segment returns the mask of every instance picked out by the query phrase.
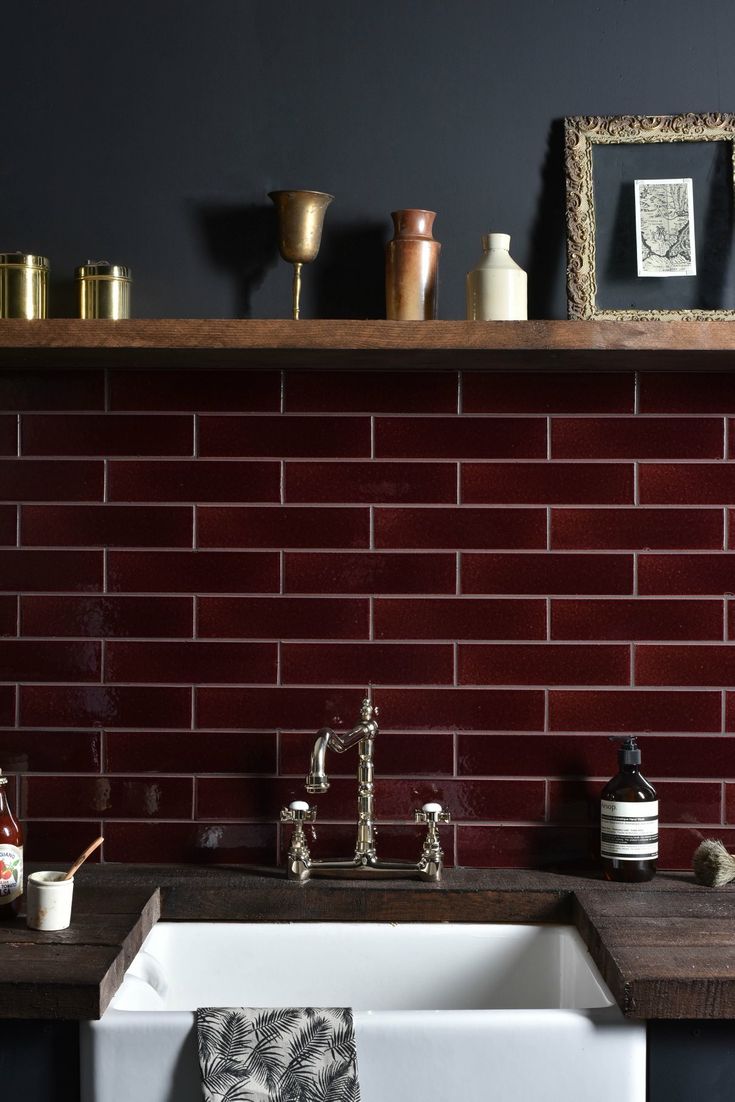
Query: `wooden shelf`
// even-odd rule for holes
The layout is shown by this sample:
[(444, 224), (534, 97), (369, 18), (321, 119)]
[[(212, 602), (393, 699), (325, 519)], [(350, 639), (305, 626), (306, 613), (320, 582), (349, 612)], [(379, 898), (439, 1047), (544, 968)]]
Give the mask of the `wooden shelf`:
[(416, 369), (564, 370), (729, 370), (735, 368), (735, 325), (726, 321), (616, 322), (592, 321), (469, 322), (465, 321), (402, 322), (343, 320), (304, 320), (140, 319), (116, 322), (51, 319), (42, 321), (0, 320), (0, 365), (4, 367), (104, 366), (127, 367), (256, 367)]

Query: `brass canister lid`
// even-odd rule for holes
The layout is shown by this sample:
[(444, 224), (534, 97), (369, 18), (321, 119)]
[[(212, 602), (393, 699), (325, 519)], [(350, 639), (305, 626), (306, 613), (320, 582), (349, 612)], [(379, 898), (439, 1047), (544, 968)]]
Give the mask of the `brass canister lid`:
[(88, 260), (86, 264), (80, 266), (75, 269), (75, 279), (79, 280), (96, 278), (107, 279), (118, 279), (132, 281), (131, 269), (125, 266), (112, 264), (106, 261), (96, 261)]
[(49, 269), (49, 260), (45, 257), (33, 254), (26, 254), (18, 251), (14, 252), (0, 253), (0, 265), (11, 266), (9, 265), (41, 269)]

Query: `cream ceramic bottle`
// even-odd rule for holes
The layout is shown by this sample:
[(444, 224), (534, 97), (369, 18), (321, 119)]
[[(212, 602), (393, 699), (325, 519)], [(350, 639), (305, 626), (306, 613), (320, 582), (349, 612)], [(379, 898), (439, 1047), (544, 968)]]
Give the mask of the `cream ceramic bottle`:
[(483, 257), (477, 266), (468, 273), (466, 280), (467, 316), (468, 320), (527, 320), (527, 275), (509, 255), (510, 235), (501, 233), (490, 233), (482, 236)]

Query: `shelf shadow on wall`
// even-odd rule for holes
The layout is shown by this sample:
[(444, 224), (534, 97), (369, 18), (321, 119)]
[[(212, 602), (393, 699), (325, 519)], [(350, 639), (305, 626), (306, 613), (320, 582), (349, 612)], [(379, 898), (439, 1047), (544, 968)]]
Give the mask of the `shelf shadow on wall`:
[(264, 280), (266, 273), (278, 261), (276, 212), (272, 204), (231, 205), (212, 202), (195, 204), (195, 219), (213, 265), (231, 276), (234, 292), (234, 312), (236, 317), (251, 317), (251, 297)]
[(529, 298), (528, 318), (545, 319), (555, 317), (555, 293), (559, 269), (559, 258), (564, 254), (565, 240), (565, 214), (566, 206), (564, 140), (564, 119), (554, 119), (550, 127), (546, 154), (542, 171), (541, 197), (531, 233), (528, 266)]
[(385, 317), (384, 249), (387, 238), (385, 223), (364, 221), (335, 227), (325, 226), (320, 253), (308, 275), (313, 280), (315, 316), (325, 318), (357, 318), (380, 319)]

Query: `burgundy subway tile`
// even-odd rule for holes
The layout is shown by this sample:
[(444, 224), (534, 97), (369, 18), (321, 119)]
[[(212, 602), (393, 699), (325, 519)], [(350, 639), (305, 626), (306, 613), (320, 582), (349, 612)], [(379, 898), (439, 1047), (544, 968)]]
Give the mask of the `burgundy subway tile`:
[(43, 410), (71, 411), (76, 410), (103, 410), (105, 405), (104, 372), (96, 370), (67, 371), (63, 370), (35, 371), (22, 370), (0, 371), (0, 407), (4, 410), (30, 411)]
[(15, 686), (9, 685), (0, 685), (0, 725), (5, 726), (13, 726), (15, 721), (16, 701), (16, 691)]
[[(24, 860), (35, 862), (46, 868), (50, 862), (65, 864), (69, 862), (69, 852), (78, 853), (86, 847), (94, 836), (102, 833), (102, 825), (99, 819), (91, 821), (88, 819), (79, 821), (65, 820), (61, 825), (57, 820), (45, 821), (36, 820), (23, 824), (24, 834)], [(88, 860), (95, 863), (101, 860), (101, 850), (97, 849)]]
[(358, 372), (288, 372), (285, 378), (285, 411), (326, 413), (339, 412), (356, 412), (457, 413), (458, 377), (456, 372), (384, 372), (380, 371)]
[(710, 595), (719, 596), (735, 592), (735, 554), (722, 553), (716, 554), (684, 554), (640, 555), (638, 562), (638, 590), (641, 595)]
[(103, 493), (104, 465), (99, 461), (17, 459), (1, 459), (0, 464), (0, 499), (11, 501), (102, 501)]
[(21, 545), (28, 546), (100, 546), (191, 547), (193, 536), (193, 516), (191, 506), (126, 506), (102, 504), (98, 505), (24, 505), (21, 509)]
[[(720, 782), (668, 781), (660, 782), (656, 780), (656, 789), (660, 804), (660, 818), (662, 823), (685, 823), (696, 824), (719, 823), (721, 818), (721, 786)], [(551, 821), (563, 823), (572, 822), (599, 824), (601, 782), (580, 779), (549, 782), (549, 817)], [(646, 777), (650, 776), (650, 772), (646, 767)]]
[(543, 463), (520, 463), (511, 467), (503, 463), (463, 463), (461, 471), (461, 501), (471, 503), (566, 504), (633, 504), (633, 465), (623, 463), (577, 463), (547, 462)]
[(212, 502), (225, 501), (241, 502), (280, 501), (280, 464), (275, 462), (197, 460), (112, 461), (109, 466), (109, 492), (111, 501), (171, 501)]
[(552, 689), (549, 694), (549, 727), (550, 731), (671, 732), (715, 732), (721, 729), (721, 693), (710, 691), (601, 690), (596, 691), (580, 690), (576, 691)]
[[(410, 777), (452, 775), (454, 771), (454, 735), (449, 732), (435, 733), (422, 731), (411, 733), (381, 732), (379, 745), (376, 749), (377, 763), (381, 779), (391, 775), (406, 775)], [(280, 736), (280, 764), (279, 771), (281, 775), (294, 775), (304, 780), (314, 740), (314, 733), (282, 732)], [(354, 762), (349, 755), (332, 757), (329, 767), (329, 776), (354, 776), (355, 770)]]
[(17, 454), (17, 417), (9, 415), (2, 415), (0, 418), (0, 455), (7, 456), (13, 456)]
[(62, 681), (83, 682), (100, 680), (101, 660), (101, 645), (97, 642), (40, 641), (21, 639), (0, 642), (0, 676), (6, 680), (21, 681)]
[[(380, 706), (381, 726), (404, 731), (414, 729), (540, 730), (543, 724), (543, 693), (539, 690), (475, 689), (395, 689), (381, 688), (375, 690), (376, 703)], [(206, 728), (259, 728), (266, 727), (299, 728), (314, 731), (323, 726), (349, 727), (358, 713), (364, 689), (316, 688), (255, 688), (207, 687), (196, 690), (197, 725)]]
[(464, 458), (487, 459), (514, 458), (546, 458), (547, 452), (546, 418), (495, 418), (456, 416), (443, 418), (411, 418), (391, 417), (377, 418), (375, 426), (375, 455), (382, 458)]
[(114, 686), (33, 686), (20, 686), (20, 726), (41, 727), (114, 727), (189, 728), (191, 724), (191, 689), (184, 687)]
[(288, 502), (421, 503), (455, 503), (457, 495), (457, 480), (456, 463), (421, 463), (372, 461), (368, 462), (287, 462), (285, 466), (285, 497)]
[(201, 683), (275, 683), (277, 648), (275, 643), (207, 642), (112, 642), (107, 644), (105, 656), (105, 680), (112, 683), (117, 682), (188, 684)]
[(735, 823), (735, 783), (729, 783), (725, 785), (725, 812), (724, 821), (730, 824)]
[(284, 643), (282, 647), (281, 677), (284, 684), (364, 684), (375, 682), (387, 685), (416, 684), (451, 684), (453, 679), (453, 648), (451, 644), (349, 643), (310, 643)]
[(454, 593), (456, 586), (456, 556), (450, 553), (440, 554), (423, 553), (410, 554), (370, 552), (360, 553), (328, 553), (324, 554), (291, 552), (285, 554), (285, 592), (290, 593), (351, 593), (355, 594), (386, 593)]
[[(198, 732), (166, 731), (110, 731), (105, 734), (106, 756), (104, 767), (109, 773), (240, 773), (271, 774), (276, 771), (276, 735), (273, 731), (242, 734), (240, 731)], [(304, 774), (308, 764), (310, 745), (305, 757)], [(0, 733), (0, 749), (3, 737)]]
[(199, 436), (200, 443), (199, 454), (204, 456), (315, 457), (369, 457), (371, 453), (371, 427), (369, 417), (279, 416), (247, 416), (243, 417), (221, 416), (206, 416), (201, 418)]
[(735, 685), (735, 644), (712, 645), (708, 644), (686, 645), (640, 645), (636, 647), (635, 664), (635, 683), (642, 685), (660, 685), (669, 686), (684, 685), (721, 687), (725, 685)]
[(556, 550), (590, 549), (594, 550), (697, 549), (721, 550), (723, 543), (723, 523), (721, 509), (655, 509), (636, 507), (608, 509), (553, 509), (551, 524), (551, 547)]
[(140, 778), (136, 777), (35, 777), (25, 778), (23, 782), (25, 814), (27, 818), (74, 818), (89, 817), (98, 819), (105, 816), (118, 819), (191, 818), (193, 805), (193, 778), (175, 777)]
[(472, 685), (493, 684), (518, 685), (622, 685), (630, 682), (630, 662), (629, 647), (624, 645), (554, 644), (550, 643), (530, 644), (463, 644), (459, 646), (458, 667), (459, 684)]
[(250, 507), (199, 507), (197, 514), (197, 540), (200, 547), (243, 548), (368, 548), (370, 543), (370, 520), (368, 508), (276, 506)]
[(105, 823), (105, 860), (110, 862), (228, 864), (240, 864), (273, 865), (276, 860), (277, 830), (275, 824), (227, 824), (172, 822), (112, 822)]
[(131, 551), (110, 551), (108, 558), (108, 585), (111, 592), (189, 593), (226, 592), (240, 593), (255, 592), (277, 592), (279, 587), (279, 556), (277, 552), (157, 551), (153, 552)]
[(22, 596), (21, 601), (21, 633), (25, 636), (97, 637), (177, 637), (190, 638), (193, 632), (193, 597), (63, 596)]
[[(731, 600), (727, 600), (727, 638), (735, 641), (735, 601)], [(690, 638), (695, 638), (694, 636), (690, 636)]]
[(598, 831), (582, 825), (554, 825), (528, 826), (461, 826), (457, 827), (457, 861), (460, 866), (499, 868), (561, 869), (586, 867), (594, 868), (597, 860)]
[(278, 412), (280, 405), (280, 372), (252, 372), (248, 370), (234, 370), (170, 371), (112, 371), (110, 378), (110, 408), (114, 410), (201, 411), (245, 412)]
[(638, 459), (642, 458), (663, 459), (689, 458), (696, 459), (721, 459), (723, 455), (723, 435), (722, 420), (714, 418), (667, 419), (635, 416), (630, 418), (560, 418), (551, 420), (551, 454), (554, 459)]
[(17, 632), (18, 616), (17, 599), (14, 595), (0, 596), (0, 636), (15, 636)]
[(367, 639), (369, 634), (369, 605), (367, 599), (305, 597), (307, 598), (282, 597), (201, 597), (198, 603), (198, 636), (211, 638), (338, 639)]
[(735, 411), (735, 378), (730, 372), (714, 373), (684, 372), (666, 373), (642, 372), (640, 378), (639, 404), (641, 413), (699, 414), (704, 413), (721, 414)]
[(728, 419), (727, 425), (728, 447), (727, 455), (731, 457), (735, 456), (735, 419)]
[(374, 605), (374, 619), (375, 635), (377, 639), (546, 639), (546, 602), (542, 599), (489, 599), (465, 598), (400, 599), (377, 598)]
[(13, 505), (0, 506), (0, 544), (8, 546), (15, 546), (17, 539), (17, 507)]
[[(199, 777), (196, 783), (196, 820), (277, 820), (280, 809), (295, 800), (303, 798), (303, 778), (280, 779), (265, 777), (252, 779), (236, 777)], [(331, 782), (328, 794), (319, 797), (319, 819), (345, 818), (355, 810), (355, 781), (337, 780)]]
[(634, 373), (616, 374), (576, 373), (474, 372), (463, 372), (463, 408), (465, 412), (500, 413), (634, 413)]
[[(379, 823), (378, 855), (383, 859), (416, 861), (422, 847), (426, 829), (410, 824)], [(318, 843), (314, 848), (313, 856), (339, 857), (352, 856), (355, 844), (355, 824), (335, 824), (322, 822), (319, 831)], [(441, 830), (441, 843), (444, 854), (444, 868), (452, 868), (455, 864), (454, 831), (450, 828)], [(284, 865), (289, 842), (287, 834), (284, 830), (281, 834), (281, 850), (279, 856), (279, 863)]]
[(435, 548), (460, 549), (470, 548), (485, 549), (504, 548), (537, 549), (546, 548), (546, 509), (515, 509), (475, 508), (463, 506), (454, 508), (376, 508), (375, 513), (375, 546), (379, 548), (406, 548), (429, 549)]
[(18, 729), (0, 730), (0, 762), (4, 770), (21, 773), (99, 773), (101, 765), (101, 734), (95, 731), (53, 731)]
[(63, 551), (29, 550), (0, 550), (0, 587), (6, 591), (31, 591), (64, 590), (89, 592), (102, 590), (103, 568), (103, 551)]
[[(711, 837), (712, 831), (698, 827), (661, 827), (659, 834), (659, 851), (658, 868), (663, 869), (691, 871), (693, 854), (705, 837)], [(729, 850), (735, 849), (735, 832), (717, 828), (717, 836)]]
[(553, 599), (551, 603), (551, 638), (562, 640), (721, 640), (723, 636), (723, 619), (722, 602), (717, 600), (671, 600), (632, 598), (611, 600), (599, 599), (581, 600)]
[(639, 472), (640, 499), (643, 504), (705, 504), (722, 505), (730, 503), (735, 497), (735, 464), (680, 463), (676, 464), (647, 464), (641, 464)]
[(21, 419), (21, 451), (23, 455), (52, 456), (191, 456), (193, 452), (193, 418), (185, 416), (164, 416), (109, 414), (56, 415), (26, 414)]
[(462, 592), (472, 594), (622, 594), (633, 594), (633, 555), (621, 555), (552, 553), (526, 554), (480, 554), (464, 553), (461, 562)]

